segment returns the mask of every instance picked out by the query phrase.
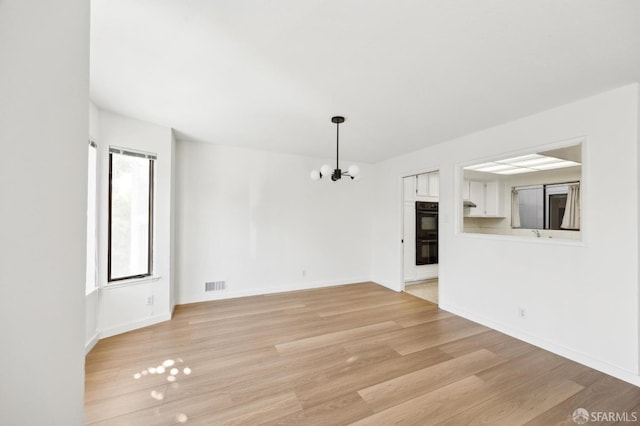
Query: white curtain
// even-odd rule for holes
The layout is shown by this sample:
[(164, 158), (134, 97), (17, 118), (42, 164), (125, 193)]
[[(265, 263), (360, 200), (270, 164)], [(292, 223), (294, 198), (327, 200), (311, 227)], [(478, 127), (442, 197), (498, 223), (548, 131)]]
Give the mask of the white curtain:
[(519, 192), (516, 190), (512, 190), (511, 211), (511, 228), (519, 228), (521, 225), (520, 217), (519, 198)]
[(568, 186), (567, 200), (561, 226), (562, 229), (580, 230), (580, 183), (576, 184), (572, 184)]

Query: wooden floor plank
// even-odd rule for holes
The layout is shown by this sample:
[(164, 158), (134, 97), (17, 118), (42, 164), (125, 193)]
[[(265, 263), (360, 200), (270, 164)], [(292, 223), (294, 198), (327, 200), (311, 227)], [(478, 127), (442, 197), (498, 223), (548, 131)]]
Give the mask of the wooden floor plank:
[(467, 407), (473, 402), (477, 401), (483, 396), (484, 381), (473, 375), (446, 385), (393, 406), (353, 423), (354, 426), (374, 426), (395, 424), (400, 425), (433, 425), (448, 418)]
[[(435, 304), (370, 283), (357, 284), (176, 306), (173, 320), (99, 341), (86, 358), (85, 393), (85, 417), (88, 425), (257, 425), (418, 424), (529, 424), (536, 425), (571, 424), (570, 414), (578, 405), (590, 410), (639, 411), (640, 389), (568, 360), (439, 309)], [(166, 361), (175, 364), (161, 372), (149, 373)], [(174, 376), (170, 368), (179, 368)]]
[(356, 392), (349, 392), (328, 400), (321, 404), (318, 404), (308, 409), (300, 411), (290, 415), (281, 417), (273, 421), (265, 422), (264, 425), (288, 425), (325, 426), (329, 424), (334, 425), (346, 425), (368, 416), (373, 413), (370, 408)]
[(520, 386), (474, 406), (438, 424), (443, 425), (454, 426), (463, 425), (502, 425), (507, 426), (522, 425), (581, 391), (583, 387), (571, 381), (557, 377), (549, 377), (542, 379), (535, 379)]
[[(578, 393), (531, 420), (528, 425), (543, 426), (557, 424), (574, 424), (572, 417), (572, 412), (578, 408), (583, 408), (590, 412), (610, 412), (612, 407), (616, 407), (617, 411), (621, 413), (630, 413), (634, 412), (634, 404), (640, 404), (640, 388), (626, 387), (619, 393), (611, 393), (610, 390), (624, 383), (614, 378), (607, 376), (601, 376), (595, 383)], [(640, 411), (636, 411), (639, 424), (640, 422)]]
[(375, 411), (380, 411), (403, 402), (423, 393), (431, 391), (469, 376), (486, 369), (504, 362), (504, 360), (484, 348), (472, 353), (394, 378), (363, 389), (358, 392), (363, 399), (372, 406)]
[(296, 387), (296, 394), (305, 408), (309, 408), (333, 398), (338, 394), (353, 392), (429, 366), (438, 364), (452, 358), (437, 349), (428, 350), (402, 357), (385, 360), (374, 364), (343, 372), (337, 371), (316, 375), (312, 373), (310, 381), (304, 386)]
[(114, 417), (94, 422), (90, 418), (86, 418), (86, 424), (98, 426), (164, 426), (180, 424), (178, 420), (181, 415), (185, 416), (189, 425), (194, 424), (194, 419), (203, 418), (225, 410), (232, 405), (227, 395), (219, 393), (200, 393), (186, 400), (182, 400), (164, 403), (151, 408), (144, 409)]
[(276, 349), (281, 353), (286, 353), (296, 351), (318, 348), (328, 345), (342, 342), (383, 333), (383, 332), (400, 328), (399, 325), (392, 321), (388, 321), (361, 327), (353, 328), (337, 332), (323, 334), (303, 339), (275, 345)]

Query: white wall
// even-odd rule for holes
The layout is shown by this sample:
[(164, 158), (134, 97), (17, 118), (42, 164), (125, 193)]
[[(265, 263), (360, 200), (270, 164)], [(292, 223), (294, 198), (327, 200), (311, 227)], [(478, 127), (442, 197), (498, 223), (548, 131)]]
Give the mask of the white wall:
[(177, 140), (174, 132), (172, 130), (171, 135), (171, 180), (170, 203), (170, 264), (171, 272), (170, 277), (171, 281), (170, 296), (170, 312), (173, 312), (176, 303), (177, 285), (177, 269), (176, 236), (176, 158)]
[(85, 354), (89, 352), (93, 348), (100, 338), (99, 317), (100, 291), (97, 288), (96, 290), (86, 295), (85, 302)]
[(0, 363), (2, 370), (0, 390), (0, 425), (83, 425), (85, 260), (86, 256), (86, 221), (89, 47), (89, 3), (84, 0), (65, 0), (57, 2), (29, 0), (5, 0), (0, 2), (0, 138), (2, 150), (0, 157), (0, 283), (0, 334), (1, 338)]
[[(86, 295), (85, 304), (85, 351), (87, 354), (97, 342), (100, 336), (99, 323), (99, 313), (100, 293), (99, 286), (93, 291)], [(96, 143), (100, 149), (100, 111), (94, 103), (90, 101), (89, 106), (89, 135)], [(98, 177), (103, 173), (99, 163), (97, 169)], [(96, 268), (99, 266), (96, 263)]]
[(100, 111), (98, 107), (94, 103), (90, 101), (89, 104), (89, 136), (97, 143), (100, 138)]
[[(400, 231), (401, 177), (417, 169), (440, 168), (440, 306), (445, 309), (493, 327), (639, 385), (638, 365), (638, 86), (634, 84), (377, 164), (377, 186), (373, 229), (372, 280), (397, 290), (401, 288), (401, 260)], [(586, 138), (583, 190), (583, 242), (564, 242), (503, 236), (457, 234), (456, 230), (462, 222), (459, 185), (461, 180), (456, 165), (502, 154), (517, 154), (532, 147), (580, 137)], [(517, 318), (518, 306), (527, 310), (525, 319)]]
[[(371, 167), (361, 164), (363, 180), (332, 182), (326, 179), (316, 182), (309, 180), (309, 172), (330, 160), (205, 144), (179, 141), (177, 148), (177, 230), (178, 240), (177, 255), (179, 291), (176, 303), (182, 303), (298, 289), (368, 280), (370, 269), (370, 241), (371, 229), (369, 204), (372, 186)], [(227, 281), (227, 291), (204, 293), (205, 281)]]
[[(636, 367), (640, 373), (640, 259), (636, 265), (638, 274), (638, 290), (636, 296), (636, 302), (638, 306), (637, 320), (636, 324), (639, 331), (638, 342), (637, 340), (638, 348), (638, 358)], [(637, 120), (636, 133), (637, 142), (640, 146), (640, 87), (637, 94), (636, 118)], [(638, 217), (636, 231), (638, 242), (638, 251), (640, 251), (640, 195), (637, 199)], [(636, 179), (638, 191), (640, 193), (640, 173), (636, 173)], [(638, 148), (636, 160), (638, 165), (640, 165), (640, 149)], [(639, 253), (637, 257), (640, 257)]]
[[(98, 148), (100, 167), (102, 171), (99, 181), (99, 212), (103, 213), (99, 220), (99, 247), (98, 254), (99, 282), (101, 286), (100, 303), (100, 336), (105, 337), (162, 321), (171, 319), (171, 227), (172, 142), (172, 130), (105, 111), (100, 111), (100, 143)], [(108, 284), (107, 276), (108, 150), (110, 146), (124, 147), (158, 154), (155, 165), (156, 177), (155, 183), (154, 234), (154, 279), (138, 280), (134, 283)], [(147, 305), (148, 297), (153, 297), (154, 305)]]

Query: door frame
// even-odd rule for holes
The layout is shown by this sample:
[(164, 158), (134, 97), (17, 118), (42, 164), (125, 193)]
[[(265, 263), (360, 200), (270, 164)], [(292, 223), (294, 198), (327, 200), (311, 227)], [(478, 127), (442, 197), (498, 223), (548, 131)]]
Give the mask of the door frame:
[[(405, 290), (405, 272), (404, 263), (405, 259), (404, 250), (404, 206), (405, 202), (404, 191), (404, 179), (410, 177), (414, 177), (420, 174), (434, 172), (438, 172), (439, 176), (438, 183), (438, 203), (440, 203), (443, 185), (442, 182), (442, 167), (438, 166), (427, 167), (404, 173), (399, 176), (397, 180), (398, 184), (398, 206), (397, 217), (398, 223), (397, 240), (399, 243), (399, 284), (397, 288), (401, 292)], [(438, 241), (440, 247), (442, 215), (438, 214)], [(439, 249), (439, 263), (441, 258)], [(440, 276), (440, 271), (438, 271), (438, 279)], [(438, 292), (440, 293), (440, 281)]]

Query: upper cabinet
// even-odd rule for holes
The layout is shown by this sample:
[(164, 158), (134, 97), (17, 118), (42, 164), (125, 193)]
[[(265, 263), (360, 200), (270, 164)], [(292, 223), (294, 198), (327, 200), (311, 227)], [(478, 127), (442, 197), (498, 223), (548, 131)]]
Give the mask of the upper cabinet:
[(498, 217), (505, 217), (504, 198), (503, 194), (504, 194), (498, 181), (491, 181), (485, 183), (485, 216)]
[(439, 195), (439, 172), (432, 172), (428, 174), (429, 188), (429, 192), (430, 196), (434, 197), (438, 197)]
[(465, 208), (465, 216), (470, 217), (505, 217), (504, 201), (503, 192), (498, 181), (488, 181), (488, 182), (465, 179), (463, 185), (463, 199), (474, 203), (476, 207), (471, 207)]
[(416, 176), (416, 196), (428, 196), (429, 194), (429, 187), (428, 174), (424, 173), (426, 174), (421, 174)]
[(433, 172), (420, 174), (415, 177), (416, 181), (415, 185), (415, 193), (416, 197), (428, 197), (433, 198), (439, 196), (439, 172)]

